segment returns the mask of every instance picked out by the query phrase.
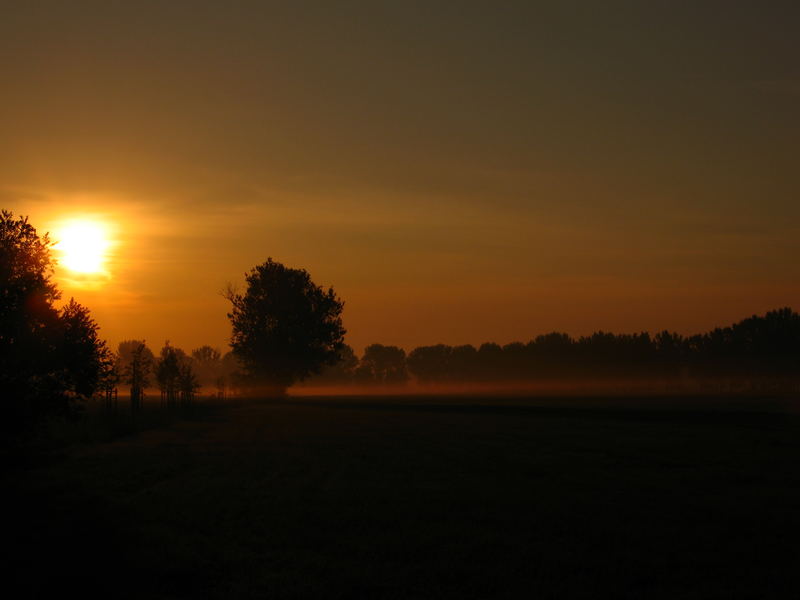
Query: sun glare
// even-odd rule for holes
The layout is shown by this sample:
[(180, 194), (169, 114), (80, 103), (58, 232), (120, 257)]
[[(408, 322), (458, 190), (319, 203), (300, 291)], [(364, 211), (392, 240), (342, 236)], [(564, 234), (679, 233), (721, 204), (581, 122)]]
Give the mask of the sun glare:
[(104, 273), (104, 266), (110, 244), (107, 233), (107, 228), (99, 222), (87, 220), (76, 220), (65, 223), (55, 237), (56, 241), (54, 247), (59, 253), (59, 262), (73, 272), (84, 274), (97, 274)]

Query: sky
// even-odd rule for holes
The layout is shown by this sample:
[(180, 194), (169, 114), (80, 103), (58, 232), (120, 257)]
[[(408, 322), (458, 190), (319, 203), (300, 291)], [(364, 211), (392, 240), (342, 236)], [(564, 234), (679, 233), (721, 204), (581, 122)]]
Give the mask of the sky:
[(89, 307), (109, 342), (142, 337), (156, 349), (167, 339), (188, 350), (205, 343), (225, 349), (229, 338), (228, 303), (220, 293), (228, 283), (243, 286), (245, 273), (268, 258), (308, 271), (317, 285), (332, 286), (345, 302), (346, 340), (359, 351), (372, 342), (403, 346), (515, 341), (557, 330), (580, 336), (598, 330), (699, 332), (781, 306), (800, 308), (800, 192), (797, 142), (800, 126), (800, 6), (795, 2), (678, 1), (618, 2), (210, 2), (31, 1), (1, 3), (0, 41), (0, 207), (28, 216), (41, 233), (54, 232), (65, 219), (90, 218), (106, 222), (114, 242), (104, 277), (90, 281), (56, 271), (61, 291)]

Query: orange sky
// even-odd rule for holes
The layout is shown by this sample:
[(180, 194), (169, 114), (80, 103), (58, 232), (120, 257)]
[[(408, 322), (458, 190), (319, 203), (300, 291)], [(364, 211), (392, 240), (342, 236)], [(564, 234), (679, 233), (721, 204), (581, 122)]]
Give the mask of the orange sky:
[(800, 304), (800, 211), (796, 141), (800, 132), (799, 11), (795, 3), (775, 2), (768, 11), (722, 3), (575, 3), (568, 9), (542, 3), (464, 4), (458, 13), (424, 4), (316, 3), (280, 7), (238, 2), (235, 9), (215, 2), (131, 3), (21, 3), (0, 21), (0, 132), (0, 206), (29, 216), (41, 231), (57, 229), (59, 220), (87, 214), (111, 224), (115, 240), (108, 281), (91, 289), (59, 277), (63, 291), (90, 307), (107, 339), (144, 338), (157, 348), (167, 339), (187, 349), (205, 343), (225, 347), (229, 330), (222, 288), (268, 257), (309, 271), (318, 284), (333, 285), (344, 301), (348, 341), (359, 351), (370, 342), (404, 345), (524, 340), (553, 329), (580, 335), (596, 329), (700, 331), (780, 306)]

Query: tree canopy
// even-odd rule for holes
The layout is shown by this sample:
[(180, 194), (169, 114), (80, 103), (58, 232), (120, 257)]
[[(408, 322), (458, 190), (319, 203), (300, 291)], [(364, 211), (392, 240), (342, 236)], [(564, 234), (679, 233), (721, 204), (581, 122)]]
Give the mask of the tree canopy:
[(325, 289), (313, 283), (308, 272), (303, 269), (292, 269), (269, 258), (266, 262), (253, 268), (246, 276), (247, 288), (243, 294), (230, 290), (226, 295), (233, 307), (228, 316), (232, 324), (231, 346), (234, 354), (241, 363), (244, 374), (251, 383), (272, 386), (282, 391), (292, 384), (319, 372), (323, 367), (337, 362), (344, 347), (344, 330), (341, 317), (343, 303), (332, 288)]
[(124, 340), (119, 343), (117, 357), (117, 372), (123, 382), (130, 385), (131, 407), (136, 410), (142, 407), (145, 389), (150, 383), (150, 376), (155, 364), (155, 359), (153, 353), (146, 345), (145, 340)]
[(173, 346), (167, 341), (162, 349), (156, 368), (156, 377), (163, 397), (169, 406), (176, 403), (179, 398), (184, 404), (190, 401), (200, 386), (192, 365), (192, 358), (188, 356), (179, 348)]
[(26, 217), (15, 218), (10, 211), (3, 210), (0, 214), (0, 388), (6, 401), (6, 410), (9, 415), (4, 421), (6, 431), (24, 429), (47, 415), (67, 413), (77, 400), (88, 398), (96, 391), (111, 362), (111, 356), (105, 344), (98, 336), (98, 327), (87, 309), (73, 300), (60, 309), (54, 305), (61, 295), (51, 278), (55, 261), (51, 255), (51, 243), (47, 235), (39, 236)]
[(395, 346), (387, 346), (380, 344), (371, 344), (365, 350), (356, 373), (356, 378), (360, 381), (366, 383), (402, 383), (408, 379), (406, 364), (406, 355), (404, 350)]

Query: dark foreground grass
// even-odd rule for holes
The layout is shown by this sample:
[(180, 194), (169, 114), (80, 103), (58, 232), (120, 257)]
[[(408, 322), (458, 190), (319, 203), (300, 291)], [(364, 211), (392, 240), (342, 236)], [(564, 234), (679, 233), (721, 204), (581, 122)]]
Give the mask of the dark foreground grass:
[(72, 591), (84, 596), (160, 598), (472, 598), (528, 596), (542, 598), (798, 598), (800, 587), (800, 419), (784, 404), (600, 399), (394, 398), (316, 398), (241, 403), (104, 443), (77, 445), (48, 462), (6, 474), (3, 494), (11, 500), (3, 515), (8, 570), (26, 597), (52, 597)]

